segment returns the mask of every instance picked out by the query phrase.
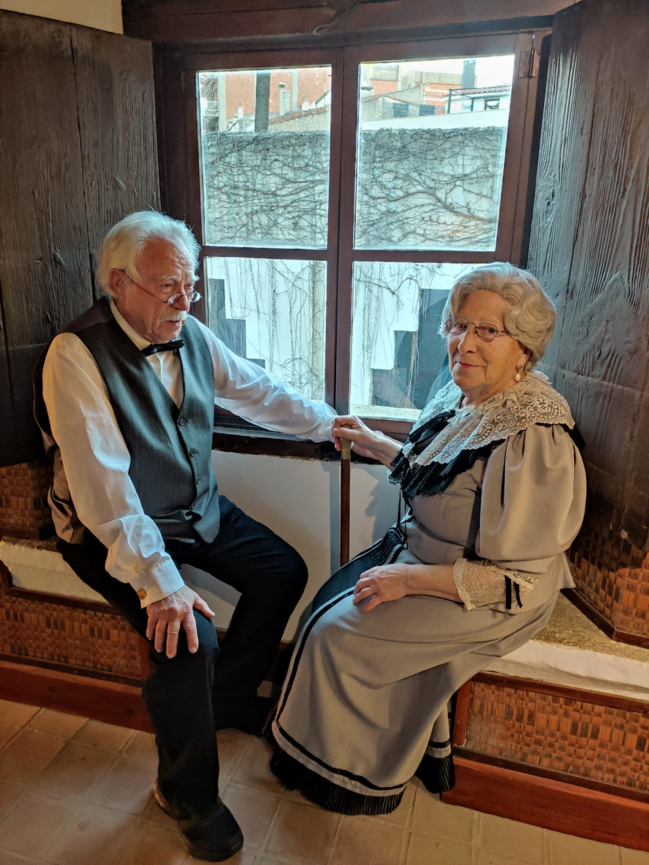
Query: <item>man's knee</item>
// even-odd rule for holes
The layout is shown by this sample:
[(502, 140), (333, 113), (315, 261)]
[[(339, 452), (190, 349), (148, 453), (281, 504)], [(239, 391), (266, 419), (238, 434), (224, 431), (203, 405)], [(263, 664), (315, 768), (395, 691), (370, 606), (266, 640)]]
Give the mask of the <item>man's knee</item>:
[(308, 581), (308, 570), (303, 558), (294, 548), (287, 544), (283, 550), (282, 563), (282, 576), (281, 585), (284, 593), (299, 600), (305, 589)]

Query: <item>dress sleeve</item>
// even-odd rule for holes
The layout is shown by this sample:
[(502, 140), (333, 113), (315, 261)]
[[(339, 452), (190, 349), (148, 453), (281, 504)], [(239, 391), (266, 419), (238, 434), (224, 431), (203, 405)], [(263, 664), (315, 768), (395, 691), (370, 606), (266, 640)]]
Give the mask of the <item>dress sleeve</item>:
[(545, 573), (556, 556), (567, 550), (579, 531), (584, 517), (586, 492), (586, 476), (580, 454), (567, 431), (559, 425), (535, 425), (509, 438), (493, 451), (486, 465), (482, 490), (479, 530), (475, 545), (477, 560), (459, 560), (454, 569), (456, 585), (467, 608), (503, 601), (506, 596), (506, 577), (516, 583), (522, 593), (531, 591), (539, 577)]

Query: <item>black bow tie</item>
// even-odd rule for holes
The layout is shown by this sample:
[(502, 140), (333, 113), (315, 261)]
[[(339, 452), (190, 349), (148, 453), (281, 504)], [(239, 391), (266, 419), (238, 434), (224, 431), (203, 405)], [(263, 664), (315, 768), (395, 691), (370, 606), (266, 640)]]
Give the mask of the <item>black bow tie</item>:
[(164, 344), (151, 344), (142, 350), (142, 354), (147, 357), (160, 352), (178, 350), (184, 346), (184, 339), (175, 339), (177, 340), (172, 340)]

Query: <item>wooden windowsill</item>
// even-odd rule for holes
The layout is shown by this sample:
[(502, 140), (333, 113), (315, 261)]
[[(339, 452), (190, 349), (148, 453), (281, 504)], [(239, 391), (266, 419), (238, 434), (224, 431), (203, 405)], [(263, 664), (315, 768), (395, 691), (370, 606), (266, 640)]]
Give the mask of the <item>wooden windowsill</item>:
[[(254, 427), (238, 428), (227, 426), (215, 425), (212, 443), (213, 450), (229, 452), (335, 462), (340, 461), (340, 455), (331, 442), (317, 442), (307, 441), (294, 436)], [(358, 456), (352, 453), (352, 462), (370, 465), (379, 465), (378, 461)]]

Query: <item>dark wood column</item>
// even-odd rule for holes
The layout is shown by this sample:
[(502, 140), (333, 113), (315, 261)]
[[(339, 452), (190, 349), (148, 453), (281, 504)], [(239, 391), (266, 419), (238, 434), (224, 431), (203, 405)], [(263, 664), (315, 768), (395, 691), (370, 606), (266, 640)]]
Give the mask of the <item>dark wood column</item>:
[(569, 401), (587, 444), (585, 455), (590, 492), (586, 523), (571, 552), (579, 599), (615, 639), (649, 645), (649, 207), (649, 90), (645, 65), (649, 40), (649, 8), (645, 0), (585, 0), (560, 12), (555, 18), (540, 154), (529, 266), (558, 305), (558, 328), (543, 367)]

